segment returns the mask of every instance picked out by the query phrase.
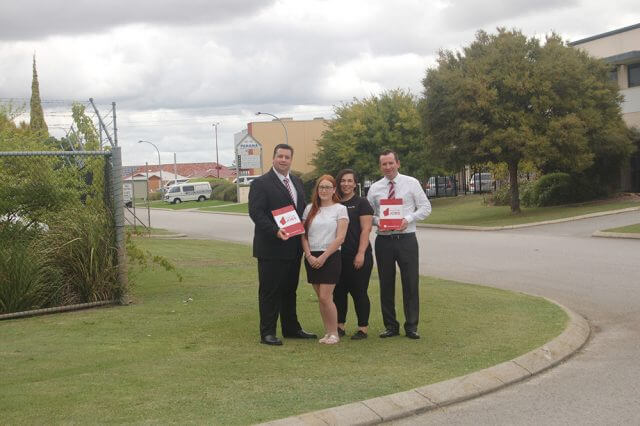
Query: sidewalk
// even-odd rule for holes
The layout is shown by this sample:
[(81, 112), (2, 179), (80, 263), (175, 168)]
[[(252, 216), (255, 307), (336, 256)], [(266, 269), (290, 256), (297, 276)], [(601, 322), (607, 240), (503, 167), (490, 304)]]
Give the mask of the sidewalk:
[(406, 417), (477, 397), (527, 379), (559, 364), (577, 352), (588, 340), (590, 333), (589, 324), (584, 318), (558, 303), (551, 301), (564, 309), (569, 317), (569, 323), (564, 332), (550, 342), (515, 359), (463, 376), (406, 391), (286, 418), (262, 424), (276, 426), (301, 425), (371, 425)]

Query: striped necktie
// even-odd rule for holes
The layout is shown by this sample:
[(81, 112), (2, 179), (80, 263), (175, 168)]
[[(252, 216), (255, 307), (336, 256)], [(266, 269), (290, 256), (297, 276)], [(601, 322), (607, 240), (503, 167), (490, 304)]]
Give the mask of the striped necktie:
[(389, 188), (388, 199), (395, 199), (395, 185), (393, 181), (389, 181)]
[(283, 181), (287, 190), (288, 191), (293, 202), (296, 207), (297, 207), (297, 203), (294, 196), (289, 183), (289, 179), (288, 178), (284, 178)]

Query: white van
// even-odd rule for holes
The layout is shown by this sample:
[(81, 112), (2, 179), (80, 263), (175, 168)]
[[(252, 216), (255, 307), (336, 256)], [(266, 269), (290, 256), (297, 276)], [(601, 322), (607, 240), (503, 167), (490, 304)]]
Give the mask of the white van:
[(212, 189), (209, 182), (194, 182), (192, 183), (184, 183), (172, 186), (168, 190), (163, 199), (166, 202), (173, 204), (178, 204), (185, 201), (203, 201), (211, 198)]
[(241, 185), (247, 185), (251, 183), (254, 180), (260, 176), (258, 175), (254, 175), (250, 176), (240, 176), (240, 177), (233, 180), (233, 184), (238, 183)]

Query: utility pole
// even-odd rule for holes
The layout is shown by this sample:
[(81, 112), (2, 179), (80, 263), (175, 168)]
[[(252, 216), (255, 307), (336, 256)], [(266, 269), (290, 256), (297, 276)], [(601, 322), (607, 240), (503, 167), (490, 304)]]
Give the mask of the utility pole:
[(216, 121), (213, 125), (215, 129), (215, 140), (216, 158), (216, 162), (217, 178), (220, 178), (220, 169), (218, 153), (218, 142), (217, 131), (218, 125), (221, 123), (217, 122)]

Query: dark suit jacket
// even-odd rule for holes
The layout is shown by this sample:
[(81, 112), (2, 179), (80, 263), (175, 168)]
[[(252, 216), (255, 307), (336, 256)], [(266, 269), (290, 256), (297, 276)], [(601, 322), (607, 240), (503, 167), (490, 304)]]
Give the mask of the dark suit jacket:
[[(277, 237), (278, 227), (271, 212), (288, 205), (295, 205), (289, 193), (272, 168), (268, 173), (261, 176), (252, 182), (249, 193), (249, 214), (255, 225), (253, 244), (253, 257), (267, 259), (294, 259), (301, 255), (302, 249), (299, 235), (284, 241)], [(295, 186), (297, 194), (297, 205), (296, 209), (300, 219), (305, 209), (304, 190), (302, 180), (292, 174), (289, 174), (291, 183)]]

